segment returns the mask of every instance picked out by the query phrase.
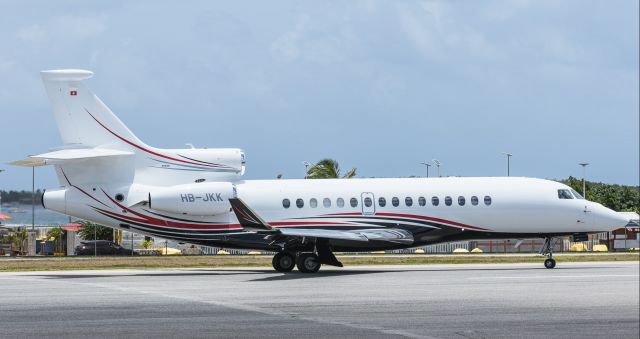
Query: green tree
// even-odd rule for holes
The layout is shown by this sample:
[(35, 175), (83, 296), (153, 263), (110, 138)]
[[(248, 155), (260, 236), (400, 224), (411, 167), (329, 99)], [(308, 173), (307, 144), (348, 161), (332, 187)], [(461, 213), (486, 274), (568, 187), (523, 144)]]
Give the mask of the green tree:
[(306, 178), (311, 179), (328, 179), (343, 178), (347, 179), (352, 178), (356, 176), (356, 168), (353, 168), (346, 173), (342, 177), (338, 162), (332, 159), (327, 158), (319, 161), (308, 169), (307, 173)]
[(108, 240), (113, 241), (113, 231), (111, 228), (107, 227), (94, 223), (86, 221), (80, 222), (83, 226), (77, 234), (84, 240), (94, 240), (94, 229), (95, 231), (96, 240)]
[[(605, 206), (616, 211), (634, 211), (640, 214), (640, 187), (636, 186), (627, 186), (585, 181), (586, 198), (591, 201), (597, 202)], [(570, 177), (561, 181), (571, 187), (578, 192), (582, 193), (582, 180), (574, 177)]]
[(11, 242), (12, 246), (12, 250), (14, 250), (15, 249), (18, 253), (23, 254), (26, 246), (27, 234), (27, 230), (21, 228), (9, 235), (9, 237), (8, 237)]
[(57, 226), (48, 231), (47, 236), (48, 240), (49, 239), (53, 238), (54, 244), (54, 252), (62, 252), (63, 248), (65, 232), (60, 226)]

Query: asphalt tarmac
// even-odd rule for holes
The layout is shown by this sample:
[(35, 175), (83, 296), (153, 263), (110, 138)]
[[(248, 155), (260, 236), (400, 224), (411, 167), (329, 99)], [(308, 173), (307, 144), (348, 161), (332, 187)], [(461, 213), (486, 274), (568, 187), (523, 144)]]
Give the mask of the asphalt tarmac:
[(316, 338), (339, 337), (484, 338), (515, 337), (639, 338), (639, 262), (559, 263), (555, 270), (544, 269), (542, 263), (536, 264), (381, 266), (335, 268), (323, 267), (318, 274), (276, 273), (269, 269), (114, 270), (0, 273), (0, 337), (47, 337), (169, 337)]

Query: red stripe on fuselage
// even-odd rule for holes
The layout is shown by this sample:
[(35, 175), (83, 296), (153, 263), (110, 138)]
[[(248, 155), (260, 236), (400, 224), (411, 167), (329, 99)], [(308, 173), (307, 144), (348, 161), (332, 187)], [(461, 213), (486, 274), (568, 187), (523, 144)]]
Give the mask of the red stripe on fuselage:
[(85, 108), (85, 111), (99, 124), (105, 129), (113, 135), (123, 141), (130, 145), (150, 154), (158, 156), (167, 159), (188, 164), (200, 166), (216, 168), (223, 167), (229, 167), (222, 165), (215, 164), (208, 165), (210, 164), (205, 164), (193, 162), (175, 158), (159, 153), (153, 151), (145, 148), (134, 143), (120, 136), (107, 127), (103, 124), (96, 118)]
[[(101, 189), (105, 195), (109, 199), (116, 205), (125, 211), (126, 211), (144, 219), (146, 223), (158, 226), (163, 226), (179, 228), (203, 228), (200, 226), (211, 226), (211, 228), (217, 227), (218, 228), (229, 228), (231, 224), (211, 224), (207, 225), (186, 223), (175, 222), (170, 220), (160, 219), (139, 213), (119, 203), (112, 198), (102, 189)], [(116, 214), (121, 217), (129, 218), (131, 217)]]
[[(386, 216), (395, 217), (410, 218), (428, 221), (432, 221), (436, 222), (445, 223), (465, 228), (480, 230), (487, 230), (486, 228), (478, 227), (465, 224), (440, 218), (430, 217), (418, 215), (405, 214), (395, 213), (377, 213), (373, 216)], [(350, 213), (344, 213), (326, 214), (323, 216), (366, 216), (361, 213), (357, 212), (352, 212)]]

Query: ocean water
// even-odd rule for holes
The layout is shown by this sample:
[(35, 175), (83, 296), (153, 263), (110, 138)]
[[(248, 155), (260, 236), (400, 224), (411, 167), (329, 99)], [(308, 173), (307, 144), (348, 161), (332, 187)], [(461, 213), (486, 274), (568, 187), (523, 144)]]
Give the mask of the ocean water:
[[(0, 221), (4, 225), (32, 225), (32, 206), (21, 204), (17, 205), (11, 204), (2, 204), (1, 213), (12, 217), (12, 220), (4, 220)], [(69, 223), (69, 216), (60, 213), (45, 209), (40, 205), (36, 204), (35, 207), (35, 225), (48, 226), (61, 225)]]

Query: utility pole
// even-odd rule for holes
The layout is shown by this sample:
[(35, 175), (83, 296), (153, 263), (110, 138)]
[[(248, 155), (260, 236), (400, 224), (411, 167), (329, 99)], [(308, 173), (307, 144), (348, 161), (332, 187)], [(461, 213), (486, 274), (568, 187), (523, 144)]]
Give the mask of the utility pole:
[(586, 172), (586, 166), (590, 164), (588, 163), (579, 163), (579, 165), (583, 167), (583, 176), (582, 180), (583, 186), (583, 196), (586, 200), (586, 186), (585, 182)]
[(432, 162), (436, 165), (437, 169), (437, 172), (439, 178), (440, 176), (440, 169), (441, 163), (440, 161), (436, 159), (432, 159)]
[(32, 166), (32, 231), (35, 230), (35, 166)]
[(513, 154), (507, 152), (503, 152), (503, 154), (507, 156), (507, 176), (510, 176), (510, 157), (514, 156), (513, 155)]
[(303, 161), (302, 163), (305, 167), (305, 172), (304, 179), (307, 179), (308, 171), (308, 167), (309, 169), (310, 163), (307, 161)]
[[(2, 202), (1, 193), (0, 196), (0, 214), (2, 211)], [(4, 169), (0, 169), (0, 173), (4, 172), (5, 171)]]
[(427, 176), (426, 176), (428, 179), (429, 175), (429, 167), (432, 165), (430, 164), (425, 161), (426, 162), (423, 162), (419, 163), (426, 166)]

